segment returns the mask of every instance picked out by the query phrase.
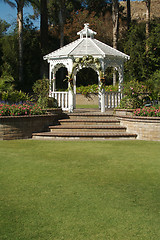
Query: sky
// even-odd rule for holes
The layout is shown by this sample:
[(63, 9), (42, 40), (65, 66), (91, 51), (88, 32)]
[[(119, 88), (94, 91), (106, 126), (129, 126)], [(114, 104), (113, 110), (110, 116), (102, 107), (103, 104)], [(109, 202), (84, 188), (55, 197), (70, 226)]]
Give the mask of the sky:
[[(15, 8), (10, 7), (7, 3), (5, 3), (2, 1), (0, 1), (0, 18), (11, 24), (14, 23), (16, 23), (17, 11), (17, 9)], [(24, 7), (24, 12), (23, 10), (24, 18), (24, 19), (27, 18), (28, 15), (33, 14), (33, 10), (32, 6), (28, 7)], [(33, 20), (34, 26), (39, 28), (40, 24), (39, 18), (38, 20), (37, 18), (34, 22)]]

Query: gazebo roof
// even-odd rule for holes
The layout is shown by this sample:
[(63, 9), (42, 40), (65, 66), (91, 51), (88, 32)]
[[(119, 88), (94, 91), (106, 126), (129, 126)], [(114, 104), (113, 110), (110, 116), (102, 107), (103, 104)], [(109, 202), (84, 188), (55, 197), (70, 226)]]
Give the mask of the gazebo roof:
[(125, 60), (129, 60), (130, 58), (129, 56), (101, 42), (96, 39), (94, 39), (94, 35), (97, 33), (90, 29), (89, 28), (89, 24), (84, 24), (84, 29), (77, 33), (80, 37), (79, 39), (57, 50), (52, 52), (49, 54), (44, 56), (44, 60), (55, 59), (61, 59), (69, 57), (74, 57), (74, 58), (78, 57), (82, 57), (85, 55), (92, 55), (93, 57), (102, 58), (107, 58), (108, 56), (117, 58), (121, 58)]

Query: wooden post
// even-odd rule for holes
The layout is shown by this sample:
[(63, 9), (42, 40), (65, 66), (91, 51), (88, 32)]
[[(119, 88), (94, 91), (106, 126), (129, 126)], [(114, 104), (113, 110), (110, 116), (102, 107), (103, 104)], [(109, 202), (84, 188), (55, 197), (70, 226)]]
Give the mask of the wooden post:
[(73, 112), (73, 93), (72, 89), (69, 88), (69, 93), (68, 91), (69, 95), (68, 98), (69, 96), (69, 111), (70, 113)]
[(105, 92), (104, 88), (102, 88), (101, 93), (101, 112), (105, 112)]

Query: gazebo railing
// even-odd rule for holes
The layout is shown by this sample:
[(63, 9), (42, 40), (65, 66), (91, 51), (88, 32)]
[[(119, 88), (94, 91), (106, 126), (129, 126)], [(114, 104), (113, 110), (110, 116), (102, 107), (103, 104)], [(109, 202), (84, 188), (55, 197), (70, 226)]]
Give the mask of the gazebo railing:
[[(73, 105), (73, 101), (72, 94), (70, 96), (69, 92), (61, 92), (55, 91), (51, 92), (50, 93), (50, 97), (52, 97), (56, 99), (58, 106), (62, 108), (62, 110), (66, 111), (70, 111), (72, 112)], [(114, 108), (118, 106), (119, 105), (122, 98), (123, 97), (121, 92), (105, 92), (104, 101), (105, 104), (103, 106), (105, 105), (104, 112), (106, 107), (107, 109), (111, 108)], [(101, 107), (102, 109), (102, 106)]]
[(122, 97), (122, 92), (105, 92), (105, 108), (114, 108), (118, 106), (119, 105), (121, 100), (123, 96)]
[(56, 91), (54, 92), (50, 92), (50, 97), (52, 97), (56, 99), (58, 106), (59, 107), (61, 107), (63, 111), (64, 109), (65, 111), (69, 110), (69, 93), (67, 92), (60, 92)]

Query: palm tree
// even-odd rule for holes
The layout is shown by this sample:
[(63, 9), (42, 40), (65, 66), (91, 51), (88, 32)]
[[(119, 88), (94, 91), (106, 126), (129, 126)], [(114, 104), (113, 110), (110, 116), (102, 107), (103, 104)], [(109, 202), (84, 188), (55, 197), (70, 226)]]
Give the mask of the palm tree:
[(31, 4), (36, 13), (36, 14), (40, 15), (40, 46), (41, 50), (40, 67), (40, 76), (42, 79), (45, 75), (47, 77), (48, 74), (47, 65), (43, 60), (43, 56), (47, 53), (48, 49), (48, 0), (28, 0)]
[(113, 29), (113, 48), (117, 49), (118, 38), (119, 28), (119, 5), (118, 0), (112, 0), (112, 13)]
[(129, 30), (131, 22), (131, 11), (130, 0), (127, 0), (127, 26), (128, 30)]
[(23, 0), (2, 0), (6, 3), (7, 3), (12, 7), (17, 9), (17, 19), (18, 31), (18, 35), (19, 51), (19, 82), (22, 83), (23, 83), (23, 11), (24, 3), (27, 1)]
[[(119, 5), (118, 0), (112, 0), (112, 13), (113, 29), (113, 48), (117, 49), (118, 42), (119, 26)], [(114, 69), (113, 74), (113, 84), (115, 87), (116, 81), (116, 73)]]
[[(148, 39), (150, 30), (150, 8), (151, 0), (145, 0), (146, 6), (146, 40)], [(148, 52), (148, 47), (147, 40), (146, 43), (146, 52)]]

